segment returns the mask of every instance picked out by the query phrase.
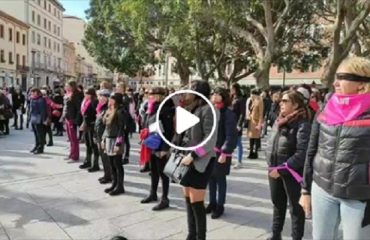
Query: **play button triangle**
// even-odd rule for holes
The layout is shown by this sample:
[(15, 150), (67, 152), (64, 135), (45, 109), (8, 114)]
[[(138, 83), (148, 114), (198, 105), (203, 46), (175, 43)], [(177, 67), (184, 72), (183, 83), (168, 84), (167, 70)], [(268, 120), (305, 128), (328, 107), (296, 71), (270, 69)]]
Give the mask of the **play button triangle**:
[(200, 122), (200, 119), (196, 116), (188, 111), (181, 107), (177, 107), (176, 110), (176, 130), (177, 134), (180, 134), (184, 132), (195, 125)]

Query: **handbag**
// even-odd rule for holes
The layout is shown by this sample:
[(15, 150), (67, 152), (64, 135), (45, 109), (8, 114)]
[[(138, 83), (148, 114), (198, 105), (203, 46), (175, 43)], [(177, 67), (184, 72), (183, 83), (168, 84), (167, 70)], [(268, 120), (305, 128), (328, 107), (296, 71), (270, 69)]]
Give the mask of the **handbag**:
[(159, 134), (157, 133), (151, 133), (143, 142), (144, 145), (148, 148), (152, 150), (158, 150), (160, 147), (162, 143), (162, 140)]
[(12, 119), (13, 117), (13, 111), (12, 113), (11, 109), (6, 109), (3, 114), (6, 119)]
[(184, 155), (176, 151), (177, 152), (172, 152), (167, 162), (163, 171), (165, 175), (166, 175), (174, 182), (179, 183), (185, 175), (186, 175), (190, 168), (188, 166), (181, 164), (181, 161), (184, 157)]

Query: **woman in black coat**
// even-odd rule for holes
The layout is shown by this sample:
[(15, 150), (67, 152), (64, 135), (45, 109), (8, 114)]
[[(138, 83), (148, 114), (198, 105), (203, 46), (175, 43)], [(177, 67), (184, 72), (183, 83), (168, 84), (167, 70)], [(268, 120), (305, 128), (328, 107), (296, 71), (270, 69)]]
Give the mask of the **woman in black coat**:
[[(25, 112), (25, 97), (20, 88), (17, 88), (13, 94), (12, 95), (13, 106), (14, 122), (14, 128), (17, 130), (22, 130), (23, 128), (23, 115)], [(18, 124), (18, 119), (20, 120), (19, 125)]]
[(45, 126), (47, 119), (47, 104), (45, 99), (42, 95), (41, 91), (37, 88), (33, 88), (31, 91), (30, 112), (30, 123), (32, 124), (32, 128), (35, 136), (35, 147), (30, 151), (35, 154), (40, 154), (44, 152), (46, 126)]
[(110, 97), (108, 105), (108, 109), (103, 119), (103, 121), (106, 127), (103, 136), (102, 147), (109, 158), (112, 172), (113, 179), (111, 187), (105, 189), (105, 192), (113, 196), (125, 193), (125, 190), (123, 185), (124, 177), (124, 169), (122, 163), (122, 159), (124, 142), (124, 127), (127, 123), (127, 119), (123, 112), (122, 108), (123, 100), (123, 94), (116, 93)]
[(88, 171), (91, 172), (95, 172), (100, 170), (99, 165), (99, 153), (97, 145), (94, 141), (94, 128), (96, 117), (96, 109), (98, 102), (95, 89), (94, 88), (90, 88), (86, 90), (84, 99), (81, 106), (81, 113), (83, 118), (83, 122), (80, 129), (84, 131), (85, 142), (86, 148), (86, 157), (84, 163), (79, 167), (82, 169), (89, 168)]
[[(150, 162), (151, 178), (151, 187), (149, 195), (140, 202), (144, 204), (157, 201), (157, 190), (160, 177), (162, 181), (162, 187), (163, 191), (161, 200), (159, 204), (153, 207), (153, 211), (157, 211), (165, 209), (169, 207), (169, 201), (168, 197), (169, 185), (170, 180), (164, 173), (163, 171), (168, 159), (168, 153), (170, 148), (162, 139), (162, 143), (160, 144), (159, 149), (153, 150), (152, 151)], [(156, 117), (157, 113), (160, 103), (164, 100), (166, 92), (165, 89), (158, 87), (152, 89), (149, 93), (149, 98), (146, 122), (144, 124), (145, 128), (148, 128), (150, 132), (152, 128), (151, 126), (156, 123)], [(170, 99), (163, 106), (159, 115), (160, 126), (162, 127), (162, 132), (166, 139), (171, 140), (174, 134), (174, 117), (175, 111), (173, 103)]]
[(212, 213), (212, 219), (218, 219), (224, 212), (224, 206), (226, 199), (227, 182), (226, 177), (230, 172), (232, 154), (237, 144), (238, 134), (236, 116), (233, 111), (229, 109), (230, 101), (230, 97), (226, 89), (216, 88), (212, 97), (211, 100), (214, 105), (220, 112), (220, 116), (216, 146), (215, 148), (216, 156), (212, 175), (209, 182), (209, 196), (210, 202), (206, 210), (207, 213)]
[(288, 91), (283, 93), (280, 105), (280, 114), (274, 125), (266, 151), (266, 157), (269, 168), (269, 182), (272, 202), (274, 206), (273, 216), (272, 235), (269, 239), (276, 240), (281, 239), (281, 233), (283, 229), (288, 201), (292, 220), (292, 238), (295, 240), (302, 239), (304, 234), (305, 214), (303, 209), (299, 204), (299, 200), (301, 193), (301, 183), (305, 159), (311, 130), (310, 115), (303, 98), (301, 94), (296, 91)]
[[(63, 109), (61, 108), (57, 108), (52, 110), (52, 121), (56, 130), (56, 134), (55, 132), (54, 136), (63, 136), (63, 131), (64, 131), (62, 122), (60, 122), (60, 117), (61, 119)], [(64, 102), (63, 99), (62, 90), (58, 88), (54, 91), (53, 102), (61, 106), (63, 106)]]

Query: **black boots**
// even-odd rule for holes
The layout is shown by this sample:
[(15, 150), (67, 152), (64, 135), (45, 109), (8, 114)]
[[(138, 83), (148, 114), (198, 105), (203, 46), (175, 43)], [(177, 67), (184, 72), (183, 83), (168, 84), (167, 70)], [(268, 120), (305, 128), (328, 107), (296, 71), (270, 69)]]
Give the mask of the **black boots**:
[(215, 211), (217, 206), (216, 204), (212, 203), (210, 203), (206, 208), (206, 214), (209, 214)]
[(205, 240), (206, 238), (206, 214), (205, 210), (204, 203), (203, 201), (199, 202), (196, 202), (191, 204), (195, 221), (196, 231), (196, 240)]
[(88, 171), (89, 172), (96, 172), (100, 170), (99, 163), (98, 164), (99, 155), (94, 155), (93, 167), (89, 168)]
[(269, 238), (268, 236), (267, 240), (282, 240), (281, 234), (274, 234), (274, 232)]
[(195, 218), (193, 212), (192, 206), (189, 197), (186, 197), (186, 205), (187, 215), (188, 231), (188, 235), (186, 239), (187, 240), (196, 240), (196, 227)]
[(151, 193), (151, 194), (142, 200), (141, 201), (142, 204), (144, 204), (156, 201), (158, 200), (157, 195), (153, 193)]
[(223, 215), (224, 211), (224, 206), (222, 205), (217, 205), (215, 209), (212, 213), (211, 218), (213, 219), (217, 219)]
[(169, 199), (165, 198), (162, 198), (162, 199), (159, 204), (158, 204), (151, 209), (154, 211), (158, 211), (163, 210), (169, 208)]
[(86, 158), (83, 164), (79, 166), (80, 169), (84, 169), (92, 167), (91, 166), (91, 154), (88, 154), (87, 152)]
[(258, 143), (258, 139), (250, 139), (250, 153), (248, 157), (250, 159), (258, 159), (258, 151), (257, 147)]

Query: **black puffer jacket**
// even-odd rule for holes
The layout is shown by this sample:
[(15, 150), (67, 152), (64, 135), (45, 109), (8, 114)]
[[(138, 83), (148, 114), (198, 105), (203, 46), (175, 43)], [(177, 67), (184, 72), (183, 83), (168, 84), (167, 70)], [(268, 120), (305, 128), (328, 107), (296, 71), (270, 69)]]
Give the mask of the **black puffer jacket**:
[(246, 99), (241, 97), (235, 97), (232, 104), (232, 109), (236, 116), (237, 126), (238, 127), (239, 127), (238, 135), (241, 136), (243, 131), (245, 119), (246, 111)]
[[(288, 123), (278, 129), (278, 125), (276, 122), (273, 128), (269, 142), (266, 149), (266, 158), (269, 167), (274, 167), (287, 163), (289, 167), (296, 171), (297, 173), (302, 174), (304, 166), (305, 158), (311, 130), (311, 125), (308, 119), (300, 119), (295, 121)], [(280, 173), (284, 173), (286, 171), (280, 171)]]
[(98, 102), (97, 100), (92, 100), (86, 110), (82, 115), (84, 123), (85, 123), (87, 128), (94, 128), (94, 126), (96, 119), (96, 109)]
[(315, 119), (312, 127), (312, 131), (306, 158), (304, 176), (303, 188), (309, 192), (311, 191), (312, 179), (319, 186), (331, 195), (338, 198), (358, 200), (370, 200), (370, 149), (369, 145), (370, 141), (370, 111), (357, 120), (353, 121), (347, 122), (342, 125), (333, 126), (325, 124), (322, 120)]
[(74, 124), (79, 126), (82, 122), (81, 109), (80, 111), (82, 101), (84, 97), (83, 94), (77, 91), (78, 92), (73, 93), (71, 97), (65, 97), (64, 102), (64, 115), (65, 119), (70, 120), (72, 120)]

